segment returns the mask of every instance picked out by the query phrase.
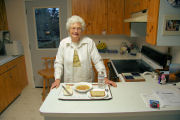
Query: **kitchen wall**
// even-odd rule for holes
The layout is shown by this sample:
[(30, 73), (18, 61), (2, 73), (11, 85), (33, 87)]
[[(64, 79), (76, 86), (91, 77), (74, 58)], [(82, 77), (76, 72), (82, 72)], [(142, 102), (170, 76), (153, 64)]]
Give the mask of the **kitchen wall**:
[(164, 23), (164, 17), (167, 16), (172, 16), (172, 17), (176, 16), (180, 17), (180, 7), (173, 7), (169, 4), (168, 4), (167, 0), (160, 0), (159, 16), (158, 25), (157, 41), (157, 45), (160, 46), (168, 46), (166, 45), (173, 46), (180, 45), (180, 35), (163, 35)]
[(8, 27), (10, 32), (11, 40), (19, 40), (23, 44), (24, 50), (25, 59), (26, 65), (27, 70), (28, 80), (30, 86), (34, 86), (33, 76), (32, 71), (31, 56), (29, 48), (29, 43), (27, 27), (26, 19), (25, 8), (24, 0), (5, 0), (6, 9), (8, 22)]
[[(5, 0), (7, 14), (8, 22), (9, 29), (11, 33), (11, 39), (14, 40), (20, 40), (22, 43), (23, 44), (25, 57), (27, 70), (29, 83), (33, 88), (34, 86), (33, 76), (32, 69), (31, 56), (29, 48), (28, 30), (27, 28), (26, 17), (24, 0)], [(134, 42), (136, 41), (139, 45), (143, 45), (144, 44), (148, 46), (152, 47), (152, 48), (162, 52), (167, 52), (167, 47), (162, 47), (152, 46), (145, 43), (145, 38), (143, 37), (132, 37), (132, 38), (124, 36), (118, 35), (104, 35), (100, 36), (89, 36), (94, 39), (97, 44), (99, 40), (106, 43), (110, 49), (111, 48), (120, 49), (120, 46), (123, 41), (126, 41), (129, 45), (129, 42)], [(172, 47), (173, 63), (180, 63), (180, 48), (178, 47)], [(68, 0), (69, 4), (68, 5), (68, 16), (72, 15), (71, 14), (71, 4), (70, 6), (71, 0)], [(32, 0), (28, 0), (26, 1), (30, 1)]]

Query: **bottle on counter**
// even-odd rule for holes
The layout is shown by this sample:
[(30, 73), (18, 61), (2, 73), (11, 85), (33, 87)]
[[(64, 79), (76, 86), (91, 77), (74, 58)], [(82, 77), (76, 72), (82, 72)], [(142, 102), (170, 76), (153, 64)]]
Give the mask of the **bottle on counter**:
[(161, 84), (166, 84), (166, 78), (164, 74), (162, 74), (161, 77)]
[(104, 73), (105, 72), (102, 71), (98, 72), (98, 87), (102, 89), (106, 88), (105, 87)]

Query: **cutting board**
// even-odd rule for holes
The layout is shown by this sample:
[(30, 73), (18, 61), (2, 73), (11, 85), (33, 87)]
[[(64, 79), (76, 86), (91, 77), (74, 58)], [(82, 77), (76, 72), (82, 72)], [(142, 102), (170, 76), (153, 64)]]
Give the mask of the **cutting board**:
[(125, 81), (128, 82), (141, 82), (145, 81), (144, 77), (139, 73), (122, 73), (122, 75)]

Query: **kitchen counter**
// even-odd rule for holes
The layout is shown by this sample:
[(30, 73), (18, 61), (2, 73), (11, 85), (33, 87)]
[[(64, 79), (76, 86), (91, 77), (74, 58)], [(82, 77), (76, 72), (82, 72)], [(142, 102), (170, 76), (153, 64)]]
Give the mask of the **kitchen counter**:
[(17, 58), (23, 55), (17, 55), (15, 56), (0, 56), (0, 66), (4, 64)]
[(123, 54), (117, 53), (118, 54), (112, 53), (100, 53), (101, 57), (104, 59), (118, 60), (125, 59), (140, 59), (141, 57), (141, 53), (137, 53), (137, 55), (135, 56), (131, 55), (127, 53), (122, 55)]
[[(141, 54), (139, 53), (135, 56), (129, 55), (131, 54), (126, 54), (122, 55), (118, 53), (117, 54), (107, 53), (102, 53), (100, 54), (103, 59), (115, 59), (113, 60), (120, 59), (140, 59), (141, 58)], [(22, 55), (17, 55), (15, 56), (0, 56), (0, 66), (10, 61), (19, 57), (20, 56)]]
[(51, 90), (44, 102), (40, 108), (40, 113), (44, 116), (45, 120), (71, 120), (69, 119), (76, 120), (90, 120), (94, 119), (103, 120), (111, 120), (109, 119), (117, 120), (121, 119), (126, 120), (145, 120), (143, 119), (150, 120), (170, 120), (179, 120), (180, 118), (180, 106), (176, 106), (172, 107), (169, 106), (158, 109), (154, 109), (146, 106), (141, 96), (142, 93), (151, 94), (153, 89), (154, 90), (158, 88), (174, 89), (178, 90), (179, 89), (175, 86), (171, 85), (161, 85), (157, 83), (157, 80), (152, 80), (151, 75), (148, 75), (143, 77), (147, 78), (145, 82), (118, 82), (117, 84), (117, 88), (111, 86), (111, 90), (113, 98), (110, 100), (106, 100), (84, 101), (68, 101), (58, 100), (58, 97), (60, 89), (59, 88)]

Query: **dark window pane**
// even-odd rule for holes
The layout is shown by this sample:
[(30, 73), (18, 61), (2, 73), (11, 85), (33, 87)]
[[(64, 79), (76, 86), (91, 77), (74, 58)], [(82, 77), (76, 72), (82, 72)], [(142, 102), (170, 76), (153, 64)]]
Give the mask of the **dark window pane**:
[(45, 48), (57, 48), (59, 45), (60, 39), (59, 22), (59, 8), (36, 8), (35, 11), (36, 28), (37, 34), (38, 48), (42, 49)]

